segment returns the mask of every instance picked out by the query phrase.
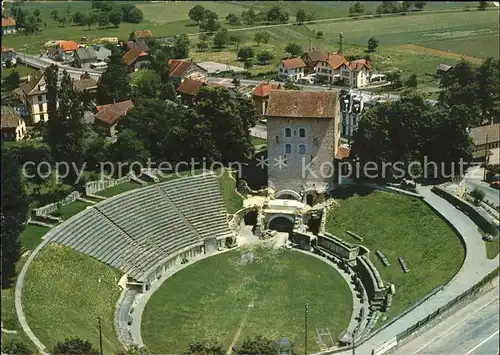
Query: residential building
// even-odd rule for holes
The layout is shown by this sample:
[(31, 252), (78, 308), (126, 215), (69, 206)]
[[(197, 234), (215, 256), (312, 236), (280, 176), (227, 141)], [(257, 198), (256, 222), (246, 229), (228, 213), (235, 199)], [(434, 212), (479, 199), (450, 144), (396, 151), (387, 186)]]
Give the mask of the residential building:
[(500, 150), (500, 123), (497, 123), (471, 128), (469, 134), (474, 146), (473, 151), (473, 159), (479, 162), (489, 164), (499, 164)]
[(278, 67), (278, 79), (285, 81), (290, 81), (294, 82), (305, 75), (305, 70), (307, 67), (303, 60), (300, 58), (291, 58), (289, 59), (285, 59), (281, 61)]
[(189, 77), (194, 79), (203, 80), (207, 74), (207, 70), (201, 67), (191, 59), (171, 59), (168, 61), (169, 69), (169, 74), (175, 83), (179, 84), (187, 78)]
[(81, 92), (86, 91), (90, 92), (91, 93), (96, 93), (97, 89), (97, 81), (89, 76), (88, 74), (82, 74), (79, 80), (74, 80), (74, 86), (76, 90)]
[(59, 55), (65, 61), (69, 61), (73, 60), (73, 55), (75, 51), (79, 49), (79, 44), (73, 41), (58, 41), (58, 43), (50, 54), (51, 59), (56, 59)]
[(147, 39), (139, 39), (135, 40), (130, 40), (123, 43), (123, 47), (126, 51), (133, 48), (149, 53), (150, 49), (147, 43)]
[(318, 83), (324, 83), (333, 84), (339, 81), (340, 70), (343, 65), (347, 63), (347, 61), (341, 54), (337, 53), (328, 53), (326, 58), (318, 60), (315, 65), (314, 70), (316, 74), (316, 78)]
[(337, 91), (306, 91), (284, 90), (271, 90), (266, 114), (267, 120), (268, 154), (269, 163), (268, 168), (268, 186), (275, 191), (290, 190), (300, 193), (307, 189), (324, 190), (334, 181), (333, 161), (338, 149), (340, 139), (339, 122), (339, 96)]
[(136, 30), (134, 31), (133, 32), (133, 36), (131, 36), (130, 40), (148, 39), (153, 37), (152, 31), (150, 30)]
[(266, 113), (268, 105), (269, 97), (271, 90), (276, 90), (281, 89), (281, 84), (272, 84), (268, 82), (266, 83), (261, 83), (253, 90), (252, 94), (252, 98), (256, 106), (258, 113), (262, 115)]
[(444, 74), (450, 71), (453, 67), (449, 65), (441, 63), (442, 64), (437, 65), (436, 70), (437, 74)]
[(12, 18), (8, 16), (2, 16), (1, 33), (3, 35), (13, 34), (16, 33), (16, 21)]
[(125, 116), (134, 106), (131, 100), (126, 101), (118, 102), (111, 104), (96, 106), (95, 123), (99, 128), (104, 129), (105, 133), (111, 137), (115, 137), (117, 132), (116, 127), (121, 117)]
[(20, 85), (23, 100), (25, 104), (30, 117), (31, 117), (31, 123), (35, 124), (41, 121), (45, 122), (48, 121), (47, 104), (47, 91), (45, 83), (44, 72), (40, 70), (34, 75), (28, 75), (28, 81)]
[(26, 125), (24, 120), (17, 113), (12, 110), (6, 110), (2, 106), (1, 119), (1, 139), (4, 141), (17, 141), (21, 140), (25, 137), (26, 133)]
[(150, 59), (149, 54), (136, 48), (132, 48), (126, 52), (123, 56), (123, 61), (129, 68), (129, 72), (134, 72), (142, 68), (148, 67), (150, 63)]
[(93, 48), (91, 47), (86, 47), (84, 48), (80, 48), (74, 51), (74, 62), (78, 67), (83, 68), (89, 68), (91, 63), (93, 63), (97, 61), (97, 55)]
[(200, 88), (204, 86), (212, 86), (223, 87), (225, 86), (215, 83), (206, 82), (205, 80), (195, 79), (188, 77), (180, 84), (176, 90), (180, 96), (184, 104), (190, 105), (193, 104), (196, 99), (197, 94)]
[(370, 84), (370, 79), (372, 72), (372, 66), (367, 60), (363, 59), (351, 61), (349, 62), (343, 63), (340, 69), (340, 80), (346, 85), (352, 87), (359, 88), (364, 87)]
[(13, 49), (14, 48), (9, 48), (1, 46), (1, 63), (2, 67), (5, 67), (8, 60), (9, 61), (10, 60), (12, 65), (15, 65), (16, 63), (16, 55)]
[(96, 54), (96, 61), (99, 62), (106, 62), (111, 55), (112, 54), (111, 50), (101, 45), (95, 45), (95, 44), (91, 46), (94, 51)]
[(321, 61), (325, 61), (328, 56), (328, 52), (322, 50), (314, 49), (304, 53), (301, 57), (302, 61), (303, 60), (307, 67), (307, 73), (314, 73), (316, 64)]

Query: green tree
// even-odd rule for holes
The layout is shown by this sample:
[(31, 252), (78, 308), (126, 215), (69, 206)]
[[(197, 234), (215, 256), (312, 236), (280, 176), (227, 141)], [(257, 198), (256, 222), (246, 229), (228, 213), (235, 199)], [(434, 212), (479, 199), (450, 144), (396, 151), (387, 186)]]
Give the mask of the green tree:
[(52, 354), (57, 355), (79, 354), (86, 355), (99, 355), (99, 351), (93, 348), (92, 344), (87, 340), (83, 340), (78, 338), (74, 338), (68, 339), (68, 338), (63, 342), (58, 342), (52, 351)]
[(160, 76), (152, 69), (143, 69), (132, 74), (131, 83), (132, 91), (132, 95), (135, 99), (142, 98), (154, 98), (159, 97), (159, 93), (161, 89), (161, 85)]
[(215, 340), (207, 341), (200, 341), (196, 340), (189, 344), (188, 350), (183, 353), (185, 355), (224, 355), (226, 352), (221, 344)]
[(239, 59), (246, 60), (250, 58), (253, 58), (255, 54), (254, 53), (253, 49), (250, 47), (243, 47), (241, 48), (240, 48), (237, 55)]
[(202, 5), (197, 4), (189, 10), (188, 15), (191, 20), (195, 21), (198, 26), (205, 18), (206, 10)]
[(35, 9), (33, 13), (34, 16), (39, 17), (40, 17), (40, 11), (37, 9)]
[(410, 10), (413, 5), (413, 1), (403, 1), (401, 4), (400, 11), (402, 12), (406, 12)]
[(143, 16), (144, 16), (141, 10), (136, 7), (135, 7), (128, 12), (126, 17), (124, 18), (125, 22), (135, 23), (139, 23), (143, 20)]
[(73, 14), (73, 21), (75, 24), (84, 25), (85, 18), (86, 18), (85, 14), (79, 11), (78, 11)]
[(267, 19), (268, 22), (273, 23), (279, 23), (283, 24), (288, 22), (289, 18), (289, 14), (280, 7), (278, 6), (274, 6), (270, 9), (269, 9), (266, 15)]
[(125, 351), (119, 351), (115, 354), (118, 355), (149, 355), (149, 353), (146, 347), (139, 347), (139, 346), (134, 344), (134, 345), (129, 346), (127, 350)]
[(299, 9), (296, 14), (296, 20), (297, 24), (302, 24), (306, 21), (307, 15), (305, 10), (303, 9)]
[(302, 49), (300, 45), (292, 42), (293, 43), (289, 43), (285, 48), (285, 52), (289, 53), (291, 56), (295, 57), (302, 53)]
[(201, 30), (206, 31), (211, 33), (215, 32), (221, 28), (221, 25), (219, 21), (217, 21), (217, 19), (213, 17), (209, 17), (205, 19), (199, 25)]
[(97, 18), (94, 13), (91, 13), (86, 16), (85, 15), (83, 22), (81, 23), (87, 26), (88, 26), (88, 30), (90, 30), (92, 25), (96, 24), (97, 20)]
[(7, 288), (12, 284), (12, 280), (16, 274), (15, 266), (20, 256), (20, 245), (18, 237), (28, 216), (29, 206), (25, 190), (21, 172), (21, 167), (14, 158), (11, 152), (5, 151), (2, 143), (1, 176), (1, 195), (2, 207), (0, 212), (0, 216), (2, 243), (2, 254), (1, 263), (2, 271), (1, 275), (2, 285), (2, 289)]
[(358, 16), (363, 14), (364, 12), (365, 14), (365, 9), (363, 5), (360, 2), (356, 1), (358, 2), (354, 2), (349, 8), (349, 16)]
[(237, 26), (241, 24), (240, 18), (235, 14), (233, 13), (231, 13), (226, 16), (226, 20), (230, 25)]
[(253, 67), (253, 61), (251, 60), (246, 60), (244, 63), (244, 69), (248, 71), (249, 70)]
[(426, 6), (427, 2), (425, 1), (416, 1), (414, 2), (414, 6), (418, 11), (422, 11), (425, 6)]
[(500, 60), (495, 60), (490, 57), (485, 60), (481, 66), (477, 69), (478, 95), (481, 113), (481, 117), (493, 123), (495, 118), (500, 117)]
[(478, 10), (482, 11), (486, 10), (488, 6), (488, 2), (486, 1), (479, 1)]
[(23, 343), (12, 340), (6, 345), (2, 346), (2, 353), (9, 355), (29, 355), (34, 353)]
[(109, 20), (109, 14), (107, 13), (102, 13), (98, 15), (98, 26), (102, 28), (103, 28), (108, 26), (110, 21)]
[(207, 51), (209, 48), (209, 46), (207, 42), (203, 41), (199, 41), (196, 45), (197, 49), (201, 52)]
[(119, 26), (123, 19), (123, 12), (122, 10), (118, 8), (114, 8), (109, 14), (109, 22), (115, 27), (119, 27)]
[(401, 78), (400, 73), (396, 71), (397, 72), (391, 72), (387, 73), (387, 79), (390, 83), (391, 81), (392, 89), (392, 90), (396, 90), (402, 87), (403, 84)]
[(254, 41), (258, 44), (262, 43), (266, 44), (269, 42), (270, 36), (269, 32), (260, 30), (256, 32), (254, 36)]
[(239, 86), (240, 88), (241, 82), (234, 74), (233, 76), (232, 83), (236, 91), (238, 91)]
[(228, 43), (229, 39), (229, 35), (227, 29), (223, 28), (220, 28), (215, 35), (213, 41), (215, 49), (216, 48), (223, 48)]
[(57, 21), (58, 17), (58, 10), (52, 10), (50, 14), (52, 19), (55, 21)]
[[(109, 155), (112, 161), (131, 164), (133, 162), (145, 163), (150, 156), (149, 151), (145, 147), (142, 141), (138, 137), (136, 133), (129, 129), (125, 129), (118, 134), (117, 141), (109, 147)], [(120, 173), (124, 175), (129, 172), (130, 169), (128, 165), (123, 167), (123, 169)]]
[(20, 75), (18, 71), (12, 71), (5, 79), (5, 87), (7, 90), (8, 91), (12, 91), (19, 87), (19, 86), (21, 82)]
[(238, 35), (234, 35), (234, 34), (229, 36), (229, 43), (234, 44), (235, 46), (236, 51), (238, 51), (239, 47), (239, 45), (242, 41), (242, 37)]
[(247, 337), (243, 342), (241, 346), (238, 350), (238, 354), (242, 355), (247, 354), (278, 354), (279, 350), (279, 344), (275, 341), (259, 335), (254, 338)]
[[(38, 32), (39, 30), (39, 23), (36, 18), (37, 17), (31, 16), (27, 19), (27, 20), (24, 26), (24, 32), (27, 34), (33, 34)], [(63, 19), (58, 19), (63, 22), (63, 26), (66, 22), (66, 18), (61, 18)]]
[(474, 188), (470, 193), (470, 196), (474, 199), (474, 203), (477, 205), (480, 205), (480, 202), (484, 200), (485, 196), (485, 191), (482, 189), (478, 188)]
[(274, 55), (268, 51), (263, 51), (257, 55), (257, 58), (260, 63), (260, 64), (264, 65), (268, 64), (268, 62), (274, 58)]
[(368, 52), (370, 53), (375, 52), (378, 47), (379, 43), (377, 39), (373, 37), (370, 37), (368, 41)]
[(316, 31), (315, 37), (318, 39), (323, 38), (324, 34), (323, 31)]
[(412, 73), (405, 83), (405, 86), (409, 88), (416, 89), (418, 85), (418, 80), (416, 75)]
[(178, 36), (177, 35), (173, 46), (173, 54), (174, 58), (182, 59), (183, 58), (187, 58), (189, 55), (189, 51), (190, 43), (188, 35), (184, 33), (183, 33)]
[(114, 101), (118, 102), (130, 99), (130, 90), (128, 70), (127, 66), (123, 63), (121, 53), (115, 53), (110, 56), (106, 71), (102, 74), (98, 83), (96, 96), (98, 105), (111, 103)]
[(250, 9), (245, 11), (244, 10), (241, 14), (241, 17), (245, 24), (250, 25), (252, 25), (256, 23), (257, 17), (254, 11)]

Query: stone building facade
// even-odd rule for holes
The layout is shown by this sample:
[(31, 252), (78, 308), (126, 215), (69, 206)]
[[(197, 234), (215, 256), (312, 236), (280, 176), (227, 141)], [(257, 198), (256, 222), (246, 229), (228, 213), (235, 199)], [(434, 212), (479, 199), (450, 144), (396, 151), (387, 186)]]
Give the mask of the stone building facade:
[(268, 161), (268, 185), (276, 192), (284, 190), (292, 190), (299, 193), (308, 189), (324, 190), (330, 184), (334, 182), (333, 161), (339, 145), (340, 137), (339, 110), (338, 93), (334, 91), (315, 92), (288, 90), (271, 90), (267, 113)]

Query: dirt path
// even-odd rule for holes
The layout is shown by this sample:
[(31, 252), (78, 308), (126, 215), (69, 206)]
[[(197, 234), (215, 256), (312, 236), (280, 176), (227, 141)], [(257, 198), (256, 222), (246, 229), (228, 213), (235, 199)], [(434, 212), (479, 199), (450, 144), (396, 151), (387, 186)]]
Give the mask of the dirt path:
[(237, 330), (233, 338), (231, 343), (226, 352), (226, 355), (228, 355), (232, 353), (232, 349), (239, 339), (244, 326), (245, 325), (251, 310), (254, 306), (254, 304), (253, 300), (248, 304), (248, 308), (246, 312), (241, 321), (240, 325)]
[(480, 64), (483, 62), (483, 59), (478, 58), (454, 52), (445, 51), (426, 47), (414, 44), (405, 44), (398, 47), (409, 52), (417, 53), (421, 54), (421, 53), (447, 58), (453, 59), (458, 61), (462, 59), (462, 58), (470, 62)]

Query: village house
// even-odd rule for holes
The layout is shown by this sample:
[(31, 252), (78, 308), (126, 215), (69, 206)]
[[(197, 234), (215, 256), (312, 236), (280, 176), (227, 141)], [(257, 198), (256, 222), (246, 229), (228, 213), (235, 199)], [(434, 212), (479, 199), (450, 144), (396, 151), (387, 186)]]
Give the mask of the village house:
[(205, 86), (209, 86), (224, 87), (224, 86), (216, 83), (212, 83), (199, 79), (195, 79), (188, 77), (180, 84), (176, 90), (178, 93), (183, 103), (187, 105), (190, 105), (194, 103), (199, 90)]
[(338, 81), (339, 75), (341, 71), (341, 67), (347, 63), (347, 61), (341, 54), (337, 53), (328, 53), (326, 57), (322, 59), (317, 60), (315, 66), (314, 71), (316, 74), (316, 79), (318, 83), (322, 83), (333, 84)]
[(364, 87), (370, 84), (370, 80), (372, 72), (372, 66), (367, 60), (363, 59), (359, 59), (345, 63), (343, 63), (340, 69), (340, 80), (346, 85), (352, 87), (359, 88)]
[(149, 54), (145, 52), (138, 49), (132, 48), (126, 52), (123, 56), (123, 61), (129, 68), (129, 72), (134, 72), (142, 68), (148, 67), (150, 63), (150, 59)]
[(316, 65), (319, 61), (323, 61), (327, 59), (328, 53), (322, 50), (318, 50), (314, 49), (315, 50), (306, 51), (301, 57), (302, 61), (303, 60), (307, 67), (306, 74), (314, 73)]
[(175, 84), (179, 84), (187, 78), (190, 78), (199, 80), (203, 80), (207, 74), (207, 70), (201, 67), (197, 64), (191, 59), (169, 59), (168, 63), (169, 67), (169, 74), (171, 78)]
[(152, 31), (150, 30), (137, 30), (133, 31), (130, 39), (128, 40), (130, 40), (149, 39), (153, 37)]
[(497, 123), (471, 128), (469, 134), (474, 146), (473, 151), (473, 159), (475, 161), (487, 164), (500, 164), (500, 123)]
[(337, 91), (307, 91), (285, 90), (271, 90), (266, 114), (267, 120), (268, 154), (269, 163), (268, 168), (268, 186), (275, 191), (290, 190), (300, 193), (307, 189), (324, 190), (334, 181), (333, 161), (338, 149), (340, 139), (339, 124), (339, 100)]
[(45, 83), (44, 72), (40, 70), (34, 75), (28, 75), (28, 81), (20, 85), (22, 95), (22, 99), (24, 102), (31, 119), (31, 123), (35, 124), (41, 121), (45, 122), (48, 121), (47, 104), (47, 96), (46, 98), (47, 91)]
[(3, 141), (20, 141), (25, 137), (26, 133), (26, 125), (24, 120), (15, 112), (2, 107), (1, 118), (1, 137)]
[(8, 16), (2, 16), (1, 34), (3, 35), (7, 35), (16, 33), (16, 21), (12, 18)]
[(301, 58), (291, 58), (289, 59), (285, 59), (281, 61), (278, 67), (278, 79), (285, 81), (290, 81), (294, 82), (301, 78), (305, 75), (305, 70), (307, 66)]
[(93, 44), (91, 47), (94, 51), (96, 55), (96, 61), (99, 62), (106, 62), (111, 55), (112, 54), (111, 50), (105, 47), (105, 46)]
[(83, 48), (80, 48), (74, 51), (74, 62), (77, 67), (83, 68), (85, 69), (90, 68), (90, 64), (96, 62), (97, 60), (97, 55), (93, 48), (91, 47), (87, 47)]
[(11, 64), (14, 65), (16, 64), (16, 55), (13, 49), (14, 48), (9, 48), (1, 46), (1, 63), (2, 67), (5, 67), (6, 66), (8, 61), (10, 60)]
[(57, 45), (54, 48), (50, 54), (51, 59), (57, 60), (60, 56), (64, 61), (68, 61), (73, 60), (73, 55), (75, 51), (79, 49), (79, 45), (76, 42), (72, 41), (58, 41)]
[(105, 133), (107, 135), (114, 138), (117, 133), (116, 127), (121, 117), (125, 116), (134, 106), (131, 100), (126, 101), (118, 102), (111, 104), (96, 106), (96, 110), (97, 112), (94, 116), (95, 120), (94, 122), (98, 128), (98, 129), (102, 129)]
[(87, 91), (87, 92), (95, 94), (97, 90), (97, 81), (89, 76), (87, 73), (81, 75), (80, 79), (75, 80), (73, 81), (75, 89), (80, 92)]
[(266, 113), (268, 105), (269, 97), (271, 90), (276, 90), (281, 89), (281, 84), (271, 84), (268, 82), (266, 83), (261, 83), (253, 90), (252, 94), (252, 98), (257, 109), (257, 111), (260, 115), (264, 115)]

